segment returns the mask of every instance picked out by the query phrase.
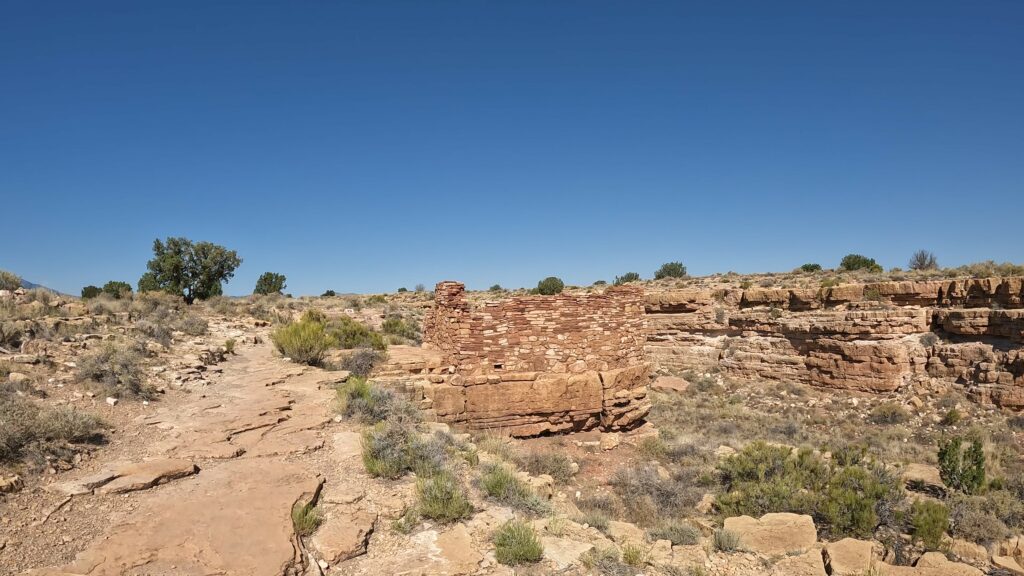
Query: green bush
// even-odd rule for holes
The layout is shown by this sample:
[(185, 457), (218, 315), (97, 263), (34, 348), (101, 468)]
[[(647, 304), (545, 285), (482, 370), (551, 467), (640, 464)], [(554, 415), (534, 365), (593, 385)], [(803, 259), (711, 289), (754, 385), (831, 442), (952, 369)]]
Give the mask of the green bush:
[(641, 276), (635, 272), (628, 272), (620, 276), (616, 276), (614, 280), (614, 285), (622, 285), (627, 283), (639, 281)]
[(377, 350), (369, 348), (360, 348), (347, 355), (341, 362), (341, 369), (348, 371), (354, 376), (365, 377), (369, 376), (376, 364), (384, 360), (385, 354)]
[(98, 287), (93, 285), (89, 285), (82, 288), (81, 293), (81, 299), (89, 299), (97, 297), (98, 295), (102, 293), (102, 289)]
[(873, 258), (869, 258), (858, 254), (848, 254), (841, 260), (840, 269), (847, 271), (864, 270), (871, 272), (879, 273), (883, 271), (882, 266), (877, 263)]
[(296, 362), (303, 363), (314, 366), (322, 365), (327, 351), (338, 344), (337, 339), (327, 331), (325, 324), (312, 317), (304, 317), (298, 321), (289, 323), (274, 330), (271, 335), (271, 339), (277, 349), (280, 353)]
[(282, 274), (271, 272), (264, 272), (258, 279), (253, 293), (262, 295), (273, 294), (281, 294), (286, 287), (286, 277)]
[(687, 274), (687, 268), (680, 262), (669, 262), (663, 264), (655, 273), (654, 278), (657, 280), (667, 278), (684, 278)]
[(960, 423), (963, 418), (962, 413), (958, 410), (956, 408), (952, 408), (944, 414), (940, 423), (944, 426), (952, 426)]
[(543, 555), (543, 547), (533, 528), (528, 524), (520, 520), (510, 520), (500, 527), (495, 533), (493, 538), (496, 560), (502, 564), (510, 566), (539, 562)]
[(642, 545), (632, 542), (623, 544), (621, 554), (622, 560), (626, 565), (634, 567), (640, 567), (645, 566), (650, 558), (650, 550)]
[(546, 512), (549, 507), (548, 503), (542, 500), (537, 496), (529, 485), (518, 477), (513, 469), (503, 464), (491, 464), (484, 467), (480, 480), (480, 487), (486, 495), (502, 503), (518, 508), (537, 513)]
[(493, 284), (489, 289), (490, 292), (501, 292), (503, 289), (501, 285), (499, 284)]
[(102, 287), (102, 292), (116, 299), (124, 298), (130, 296), (132, 292), (132, 288), (129, 283), (121, 281), (109, 281)]
[(309, 536), (313, 534), (322, 522), (322, 517), (319, 511), (314, 505), (300, 502), (296, 502), (293, 506), (291, 514), (295, 533), (300, 536)]
[(402, 422), (389, 422), (385, 421), (363, 432), (362, 443), (362, 457), (365, 469), (371, 476), (392, 479), (397, 479), (413, 468), (412, 442), (415, 432), (410, 424)]
[(556, 277), (548, 277), (540, 281), (539, 280), (536, 290), (537, 293), (543, 295), (553, 295), (561, 293), (564, 289), (564, 284), (562, 280)]
[(327, 289), (321, 296), (322, 297), (334, 297), (337, 295), (335, 291), (331, 289)]
[(912, 505), (910, 513), (914, 540), (921, 542), (926, 550), (939, 550), (942, 544), (942, 538), (949, 525), (949, 511), (943, 504), (925, 500), (917, 500)]
[(372, 330), (358, 321), (347, 316), (342, 316), (327, 322), (327, 332), (337, 341), (337, 345), (344, 349), (364, 348), (372, 348), (376, 350), (385, 350), (387, 345), (382, 335)]
[(417, 485), (417, 493), (419, 501), (419, 513), (424, 517), (444, 523), (450, 523), (471, 516), (473, 508), (462, 486), (452, 472), (445, 470), (430, 477), (418, 480)]
[(807, 263), (800, 266), (800, 271), (810, 273), (822, 271), (822, 265), (815, 263)]
[(940, 443), (938, 454), (939, 466), (941, 479), (950, 488), (961, 491), (967, 494), (978, 494), (985, 485), (985, 456), (982, 443), (978, 438), (970, 440), (970, 445), (964, 448), (964, 438), (958, 437), (953, 437)]
[(0, 290), (6, 290), (13, 291), (22, 287), (22, 280), (18, 275), (4, 270), (0, 270)]
[(77, 373), (79, 379), (104, 384), (112, 396), (133, 396), (150, 397), (153, 393), (144, 386), (144, 373), (142, 363), (144, 356), (144, 348), (137, 342), (117, 341), (104, 343), (100, 348), (84, 355), (78, 360)]
[(699, 544), (700, 540), (700, 531), (689, 523), (675, 520), (666, 520), (656, 527), (648, 531), (648, 535), (651, 540), (670, 540), (673, 546), (684, 545), (692, 545)]
[(350, 376), (348, 380), (337, 389), (338, 411), (348, 417), (355, 417), (363, 422), (374, 424), (388, 419), (415, 422), (419, 420), (420, 416), (419, 410), (406, 399), (389, 390), (381, 388), (370, 383), (365, 377), (355, 376)]
[(229, 281), (242, 261), (235, 252), (209, 242), (193, 242), (187, 238), (177, 237), (168, 237), (166, 241), (154, 240), (153, 247), (154, 256), (147, 264), (148, 271), (139, 279), (138, 286), (140, 292), (151, 291), (162, 291), (181, 296), (187, 304), (191, 304), (197, 299), (203, 300), (223, 294), (223, 283)]
[(419, 326), (414, 319), (406, 319), (399, 315), (390, 315), (382, 324), (383, 333), (418, 343), (421, 339)]
[(738, 551), (740, 547), (740, 541), (739, 536), (734, 533), (724, 529), (714, 531), (712, 539), (712, 544), (715, 550), (723, 552), (731, 552)]

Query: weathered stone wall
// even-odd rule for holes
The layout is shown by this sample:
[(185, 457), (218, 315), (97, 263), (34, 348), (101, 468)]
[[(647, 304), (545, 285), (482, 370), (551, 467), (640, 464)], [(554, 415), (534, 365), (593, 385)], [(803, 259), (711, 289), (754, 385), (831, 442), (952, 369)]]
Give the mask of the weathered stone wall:
[(918, 282), (890, 282), (795, 290), (775, 289), (676, 290), (647, 295), (648, 356), (659, 366), (680, 369), (719, 368), (734, 376), (799, 381), (826, 387), (884, 392), (935, 378), (958, 381), (977, 400), (1019, 409), (1024, 408), (1024, 278), (990, 278)]
[(645, 357), (645, 341), (643, 291), (638, 287), (612, 287), (599, 294), (516, 297), (488, 303), (474, 310), (466, 301), (463, 284), (443, 281), (436, 286), (434, 307), (424, 322), (424, 346), (441, 352), (440, 367), (428, 375), (429, 384), (424, 385), (421, 396), (424, 405), (442, 421), (460, 423), (470, 428), (499, 428), (518, 436), (594, 428), (621, 429), (640, 423), (649, 409), (646, 397), (649, 370)]

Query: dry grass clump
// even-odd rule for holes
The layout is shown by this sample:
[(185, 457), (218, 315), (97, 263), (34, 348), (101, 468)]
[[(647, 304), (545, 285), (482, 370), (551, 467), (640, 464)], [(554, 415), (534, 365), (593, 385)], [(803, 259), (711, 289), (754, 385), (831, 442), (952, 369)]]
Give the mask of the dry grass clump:
[(493, 541), (495, 548), (495, 557), (499, 563), (511, 566), (537, 562), (543, 557), (543, 547), (534, 529), (528, 524), (520, 520), (510, 520), (500, 527), (494, 534)]
[(682, 545), (694, 545), (700, 543), (700, 531), (689, 523), (677, 520), (670, 519), (662, 522), (654, 528), (648, 530), (648, 536), (653, 540), (670, 540), (673, 546)]
[(524, 454), (518, 458), (518, 465), (532, 475), (536, 476), (546, 474), (552, 477), (557, 483), (564, 484), (570, 481), (573, 475), (573, 464), (570, 458), (562, 453), (550, 451), (537, 451)]
[(539, 498), (530, 486), (516, 474), (510, 466), (503, 464), (490, 464), (483, 467), (479, 483), (481, 489), (487, 496), (501, 503), (537, 514), (543, 514), (549, 511), (550, 505), (545, 501)]
[(366, 377), (372, 373), (374, 367), (385, 359), (387, 355), (383, 352), (372, 348), (359, 348), (346, 356), (341, 362), (340, 369), (348, 371), (355, 376)]
[(625, 518), (631, 522), (644, 526), (649, 526), (659, 518), (667, 516), (678, 517), (694, 513), (694, 507), (704, 494), (705, 489), (701, 487), (689, 469), (680, 470), (666, 477), (660, 474), (656, 466), (649, 464), (634, 464), (619, 469), (611, 479), (611, 484), (622, 505)]
[(66, 406), (48, 407), (21, 395), (11, 385), (2, 385), (0, 389), (0, 462), (11, 464), (26, 458), (36, 467), (42, 467), (50, 459), (69, 459), (74, 450), (71, 444), (99, 441), (106, 425), (97, 417)]
[(319, 510), (314, 504), (310, 503), (296, 502), (292, 509), (291, 515), (295, 532), (298, 535), (304, 537), (312, 535), (320, 525), (322, 521), (322, 517)]
[(328, 350), (336, 346), (338, 342), (336, 338), (327, 332), (326, 326), (321, 318), (308, 312), (298, 321), (287, 324), (276, 329), (271, 335), (271, 339), (277, 349), (280, 353), (296, 362), (317, 366), (322, 365)]
[(419, 514), (427, 518), (444, 523), (451, 523), (470, 516), (474, 510), (463, 487), (454, 473), (448, 470), (443, 470), (435, 475), (417, 481), (418, 510)]
[(117, 397), (134, 396), (146, 398), (152, 396), (152, 391), (145, 386), (142, 362), (145, 355), (144, 347), (139, 342), (122, 340), (104, 343), (100, 348), (82, 356), (78, 362), (77, 374), (79, 379), (102, 384), (110, 394)]
[(350, 376), (346, 382), (337, 388), (337, 408), (339, 412), (347, 417), (354, 418), (366, 423), (374, 424), (388, 419), (414, 422), (419, 420), (421, 416), (419, 410), (406, 399), (399, 396), (393, 391), (375, 386), (364, 377)]

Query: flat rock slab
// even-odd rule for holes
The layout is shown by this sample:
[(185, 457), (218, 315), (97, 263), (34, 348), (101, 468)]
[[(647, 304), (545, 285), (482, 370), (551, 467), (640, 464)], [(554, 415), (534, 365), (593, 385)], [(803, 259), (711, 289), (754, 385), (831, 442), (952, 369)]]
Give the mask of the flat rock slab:
[(270, 463), (265, 459), (227, 461), (198, 475), (195, 482), (174, 484), (157, 496), (141, 496), (139, 508), (124, 523), (115, 526), (102, 538), (94, 542), (71, 565), (55, 569), (31, 571), (26, 574), (51, 576), (62, 573), (86, 576), (279, 576), (292, 565), (294, 558), (291, 508), (295, 502), (312, 494), (318, 489), (319, 481), (312, 472), (298, 465), (280, 461)]
[(544, 558), (553, 562), (560, 569), (565, 569), (573, 565), (578, 564), (580, 556), (594, 548), (593, 544), (571, 540), (566, 538), (550, 537), (542, 538)]
[(678, 393), (685, 392), (689, 386), (689, 382), (683, 378), (668, 376), (659, 376), (651, 386), (652, 390), (663, 392), (674, 392)]
[(347, 514), (339, 511), (327, 517), (311, 539), (313, 545), (319, 553), (321, 558), (332, 565), (345, 561), (365, 553), (369, 538), (373, 531), (378, 515), (363, 511)]
[(930, 552), (925, 554), (919, 559), (914, 567), (896, 566), (880, 563), (876, 565), (879, 576), (984, 576), (982, 571), (966, 564), (951, 562), (941, 552)]
[(73, 496), (88, 494), (92, 493), (95, 489), (117, 478), (118, 474), (117, 470), (107, 470), (69, 481), (50, 484), (44, 487), (45, 491)]
[(97, 492), (107, 494), (115, 494), (147, 489), (153, 486), (197, 473), (199, 468), (190, 461), (179, 459), (161, 459), (146, 461), (129, 465), (116, 471), (117, 477), (99, 487)]
[(740, 548), (767, 555), (784, 555), (795, 552), (803, 553), (813, 547), (817, 539), (817, 531), (811, 516), (788, 513), (769, 513), (758, 519), (747, 516), (732, 517), (724, 520), (724, 529), (739, 536)]
[(946, 492), (947, 488), (941, 478), (940, 472), (937, 467), (924, 464), (911, 463), (906, 466), (903, 471), (902, 476), (908, 490), (927, 493), (932, 495), (942, 497)]
[(833, 576), (859, 576), (870, 571), (874, 562), (873, 553), (873, 545), (872, 541), (859, 540), (851, 538), (845, 538), (836, 542), (830, 543), (825, 547), (825, 556), (829, 569), (829, 573)]
[(459, 524), (443, 533), (433, 530), (426, 530), (413, 536), (406, 550), (390, 558), (374, 561), (372, 574), (388, 574), (394, 576), (461, 576), (477, 573), (482, 557), (473, 542), (465, 525)]
[(826, 573), (821, 552), (815, 548), (799, 555), (787, 556), (773, 565), (771, 575), (774, 576), (826, 576)]
[(360, 457), (362, 453), (362, 436), (357, 432), (340, 432), (333, 435), (334, 454), (337, 458), (344, 459), (356, 457)]

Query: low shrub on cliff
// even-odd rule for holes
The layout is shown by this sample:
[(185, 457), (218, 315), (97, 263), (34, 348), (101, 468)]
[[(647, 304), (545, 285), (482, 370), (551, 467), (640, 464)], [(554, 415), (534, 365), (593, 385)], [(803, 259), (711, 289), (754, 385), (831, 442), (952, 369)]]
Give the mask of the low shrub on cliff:
[(800, 266), (800, 271), (808, 273), (812, 273), (822, 271), (822, 265), (815, 263), (807, 263)]
[(686, 522), (671, 519), (664, 521), (656, 527), (647, 532), (651, 540), (670, 540), (673, 546), (684, 545), (694, 545), (700, 543), (700, 531), (692, 525)]
[(638, 464), (623, 467), (616, 471), (610, 482), (615, 493), (621, 501), (624, 515), (629, 521), (646, 526), (666, 516), (682, 516), (692, 513), (694, 507), (705, 491), (700, 482), (695, 476), (695, 470), (691, 469), (678, 470), (667, 478), (659, 474), (656, 466), (648, 464)]
[(21, 287), (22, 281), (20, 277), (14, 273), (4, 270), (0, 270), (0, 290), (5, 290), (14, 291)]
[(900, 405), (890, 402), (886, 402), (874, 407), (868, 417), (868, 421), (875, 424), (884, 425), (900, 424), (906, 422), (909, 418), (909, 414)]
[(685, 278), (687, 274), (687, 268), (680, 262), (666, 262), (655, 272), (654, 276), (655, 280), (667, 278)]
[(444, 523), (451, 523), (470, 516), (474, 510), (463, 487), (456, 476), (450, 471), (444, 470), (430, 477), (421, 479), (417, 483), (418, 511), (423, 517)]
[(620, 276), (616, 276), (614, 280), (614, 286), (622, 285), (627, 283), (639, 281), (641, 276), (635, 272), (628, 272)]
[(554, 277), (548, 277), (538, 282), (535, 292), (538, 294), (545, 295), (553, 295), (561, 293), (564, 289), (564, 283), (560, 278)]
[(848, 254), (841, 260), (840, 269), (847, 271), (866, 270), (864, 271), (879, 273), (883, 271), (882, 266), (877, 263), (873, 258), (869, 258), (859, 254)]

